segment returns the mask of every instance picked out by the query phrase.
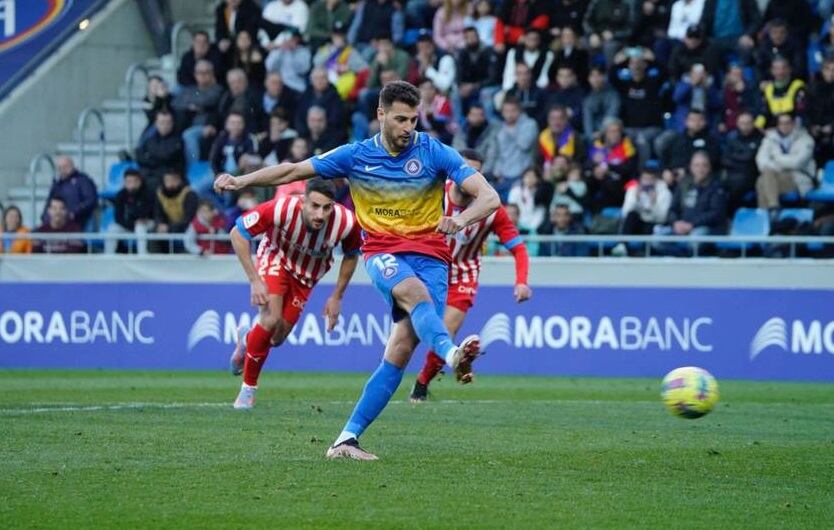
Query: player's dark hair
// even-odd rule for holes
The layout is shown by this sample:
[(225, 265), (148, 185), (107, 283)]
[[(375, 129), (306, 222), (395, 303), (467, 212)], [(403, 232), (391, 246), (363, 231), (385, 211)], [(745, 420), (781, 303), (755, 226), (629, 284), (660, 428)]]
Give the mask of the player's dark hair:
[(379, 101), (380, 105), (385, 109), (389, 108), (396, 102), (400, 102), (405, 104), (410, 107), (418, 107), (421, 97), (419, 90), (413, 85), (405, 81), (393, 81), (385, 86), (380, 92)]
[(474, 149), (464, 149), (459, 152), (463, 158), (467, 160), (471, 160), (483, 164), (484, 160), (483, 156)]
[(307, 181), (305, 189), (305, 196), (309, 196), (313, 192), (319, 193), (333, 200), (336, 200), (336, 189), (333, 182), (319, 177), (317, 177)]

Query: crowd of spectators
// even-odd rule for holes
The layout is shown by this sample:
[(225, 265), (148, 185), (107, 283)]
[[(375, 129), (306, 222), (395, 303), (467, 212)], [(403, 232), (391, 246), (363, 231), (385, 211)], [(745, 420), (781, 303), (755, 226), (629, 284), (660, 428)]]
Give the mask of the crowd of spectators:
[[(215, 11), (214, 38), (199, 30), (179, 63), (175, 88), (156, 76), (149, 81), (146, 100), (149, 123), (133, 153), (140, 169), (125, 176), (125, 188), (115, 197), (116, 232), (209, 234), (221, 228), (241, 205), (265, 196), (217, 196), (207, 189), (191, 189), (185, 176), (193, 163), (207, 160), (214, 172), (238, 173), (325, 152), (347, 141), (360, 141), (378, 132), (376, 109), (380, 87), (400, 78), (418, 85), (423, 98), (417, 128), (458, 149), (475, 149), (484, 157), (484, 171), (526, 234), (725, 234), (737, 208), (764, 207), (775, 220), (789, 195), (798, 204), (818, 183), (818, 173), (834, 155), (834, 42), (830, 2), (799, 0), (310, 0), (222, 0)], [(49, 198), (62, 197), (68, 223), (84, 226), (96, 202), (92, 183), (64, 169)], [(543, 244), (534, 249), (541, 255), (582, 254), (581, 244)], [(227, 249), (194, 241), (175, 250), (203, 254)], [(830, 230), (831, 211), (817, 207), (817, 230)], [(57, 230), (49, 221), (54, 206), (50, 200), (42, 229)]]

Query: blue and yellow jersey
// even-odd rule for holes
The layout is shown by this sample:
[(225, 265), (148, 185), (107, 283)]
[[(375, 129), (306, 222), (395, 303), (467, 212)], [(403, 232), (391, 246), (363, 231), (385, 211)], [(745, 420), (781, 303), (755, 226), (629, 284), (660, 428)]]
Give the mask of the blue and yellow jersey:
[(379, 134), (362, 142), (345, 145), (311, 159), (315, 172), (325, 178), (348, 177), (357, 220), (363, 229), (363, 252), (367, 255), (382, 253), (418, 253), (450, 261), (449, 247), (444, 235), (435, 231), (443, 213), (444, 185), (447, 178), (459, 185), (475, 172), (454, 149), (423, 133), (415, 132), (408, 148), (393, 157), (383, 146)]

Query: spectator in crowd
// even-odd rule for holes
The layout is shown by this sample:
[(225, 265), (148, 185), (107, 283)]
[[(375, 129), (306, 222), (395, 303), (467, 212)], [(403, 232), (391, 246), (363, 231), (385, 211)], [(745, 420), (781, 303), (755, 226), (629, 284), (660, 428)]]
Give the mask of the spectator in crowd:
[(543, 181), (537, 169), (531, 166), (525, 170), (520, 181), (515, 183), (511, 189), (507, 200), (509, 203), (519, 205), (519, 224), (534, 232), (540, 227), (547, 214), (547, 210), (553, 195), (553, 187), (548, 183)]
[(236, 37), (239, 32), (244, 31), (248, 32), (250, 36), (256, 36), (261, 20), (261, 12), (253, 0), (225, 0), (219, 4), (215, 11), (215, 37), (219, 51), (224, 53), (231, 49)]
[(231, 111), (225, 121), (225, 129), (218, 134), (211, 148), (210, 157), (212, 169), (215, 174), (225, 173), (234, 174), (246, 171), (257, 163), (247, 156), (256, 155), (258, 151), (257, 140), (250, 134), (246, 133), (246, 123), (244, 115), (237, 111)]
[(230, 70), (227, 74), (227, 80), (228, 90), (220, 99), (218, 110), (220, 123), (225, 123), (227, 116), (233, 111), (242, 114), (247, 125), (248, 132), (253, 132), (257, 127), (258, 122), (260, 118), (261, 106), (261, 102), (249, 86), (249, 81), (246, 74), (242, 69), (237, 68)]
[(290, 127), (290, 122), (288, 113), (281, 107), (275, 107), (270, 114), (269, 122), (268, 135), (263, 141), (259, 142), (259, 155), (265, 165), (276, 165), (286, 158), (293, 140), (298, 137), (298, 133)]
[[(185, 182), (181, 174), (174, 170), (165, 172), (163, 179), (163, 185), (156, 191), (154, 206), (154, 233), (159, 234), (183, 234), (196, 214), (198, 203), (197, 195)], [(181, 243), (176, 242), (172, 245), (166, 241), (154, 241), (151, 245), (153, 252), (179, 252), (183, 248)]]
[(758, 174), (756, 163), (756, 156), (763, 138), (762, 134), (754, 125), (754, 115), (749, 111), (742, 111), (736, 121), (736, 128), (728, 133), (722, 151), (722, 168), (725, 173), (725, 186), (728, 192), (728, 198), (729, 214), (733, 213), (744, 204), (746, 195), (755, 191)]
[(443, 93), (447, 94), (451, 88), (456, 76), (456, 65), (453, 55), (444, 53), (437, 50), (430, 34), (426, 32), (421, 32), (417, 41), (417, 49), (414, 66), (416, 66), (416, 76), (418, 79), (427, 78), (432, 80), (437, 88)]
[(555, 106), (560, 106), (566, 109), (571, 124), (573, 128), (580, 130), (583, 124), (581, 115), (584, 96), (584, 92), (577, 82), (577, 78), (575, 73), (569, 66), (563, 66), (558, 69), (555, 84), (546, 101), (546, 107), (551, 108)]
[(544, 109), (546, 94), (545, 90), (538, 87), (534, 84), (530, 67), (523, 63), (520, 63), (515, 66), (516, 73), (515, 77), (516, 83), (508, 90), (504, 94), (499, 93), (496, 96), (497, 101), (503, 98), (511, 98), (519, 102), (522, 110), (527, 116), (538, 122), (543, 119), (542, 116)]
[(800, 116), (804, 115), (806, 108), (806, 86), (804, 81), (793, 76), (791, 66), (784, 57), (775, 57), (772, 62), (770, 69), (773, 79), (762, 84), (763, 114), (757, 118), (757, 126), (760, 128), (776, 126), (776, 116), (780, 114), (789, 113)]
[(98, 199), (96, 185), (89, 176), (76, 168), (72, 159), (67, 156), (61, 156), (56, 160), (57, 177), (53, 182), (49, 192), (44, 211), (41, 218), (45, 226), (50, 225), (51, 205), (51, 199), (59, 198), (67, 218), (65, 222), (76, 225), (82, 230), (87, 226), (96, 208)]
[(458, 129), (453, 138), (452, 145), (458, 152), (468, 148), (477, 152), (484, 160), (482, 171), (486, 176), (491, 176), (494, 163), (488, 156), (496, 150), (495, 144), (500, 125), (488, 120), (484, 108), (479, 104), (474, 104), (469, 107), (464, 125)]
[(642, 160), (648, 160), (651, 154), (652, 144), (657, 136), (662, 132), (663, 122), (663, 101), (662, 94), (664, 83), (664, 75), (654, 63), (654, 54), (645, 48), (628, 48), (616, 54), (614, 70), (611, 75), (611, 82), (620, 95), (621, 102), (620, 115), (628, 133), (635, 141)]
[[(672, 194), (663, 179), (659, 178), (659, 168), (656, 163), (647, 163), (642, 170), (639, 181), (633, 183), (627, 189), (622, 207), (622, 221), (619, 232), (626, 235), (652, 235), (655, 226), (663, 225), (667, 220), (672, 200)], [(620, 243), (612, 250), (612, 254), (623, 255), (627, 253), (626, 245)]]
[(474, 11), (472, 16), (465, 21), (465, 25), (474, 27), (476, 29), (480, 42), (487, 48), (491, 50), (496, 47), (496, 30), (498, 19), (492, 12), (493, 7), (490, 0), (476, 0), (474, 6)]
[(548, 80), (556, 80), (559, 68), (569, 68), (575, 75), (579, 79), (584, 83), (587, 78), (590, 61), (588, 53), (583, 49), (579, 48), (578, 37), (575, 29), (567, 25), (559, 31), (558, 50), (555, 51), (553, 62), (548, 73)]
[(395, 71), (398, 79), (408, 79), (410, 67), (412, 60), (411, 56), (405, 51), (394, 46), (390, 36), (386, 34), (375, 39), (372, 43), (372, 58), (370, 62), (370, 74), (367, 86), (369, 90), (368, 99), (373, 100), (378, 99), (379, 92), (384, 84), (381, 78), (384, 71), (391, 70)]
[(767, 132), (756, 155), (756, 162), (761, 174), (756, 183), (758, 207), (768, 209), (778, 209), (780, 205), (779, 199), (780, 193), (797, 192), (803, 197), (813, 187), (816, 168), (814, 160), (814, 140), (804, 128), (796, 123), (796, 118), (789, 113), (778, 114), (776, 127)]
[(231, 58), (228, 65), (228, 69), (239, 69), (244, 72), (248, 80), (249, 86), (259, 87), (263, 85), (266, 76), (265, 59), (265, 55), (248, 31), (241, 31), (236, 35), (235, 46), (231, 52)]
[(583, 25), (583, 21), (588, 5), (588, 0), (556, 0), (550, 3), (550, 8), (548, 14), (548, 21), (550, 29), (550, 34), (554, 40), (561, 38), (564, 28), (570, 28), (576, 36), (581, 37), (584, 31)]
[[(262, 117), (268, 118), (276, 108), (281, 108), (287, 115), (294, 118), (298, 100), (301, 94), (284, 85), (283, 81), (279, 73), (273, 72), (267, 75), (264, 86), (265, 90), (262, 97)], [(265, 122), (261, 129), (265, 130), (267, 125)]]
[(327, 119), (326, 112), (322, 107), (314, 106), (308, 109), (306, 124), (308, 133), (307, 138), (310, 144), (311, 151), (313, 155), (320, 155), (338, 147), (346, 142), (346, 136), (343, 128), (331, 128), (327, 126)]
[(691, 26), (686, 31), (682, 46), (676, 46), (672, 52), (669, 65), (669, 74), (671, 79), (676, 81), (691, 72), (693, 65), (700, 64), (705, 68), (705, 77), (710, 78), (712, 73), (718, 74), (720, 67), (720, 59), (714, 48), (704, 36), (704, 30), (698, 26)]
[(224, 92), (223, 88), (216, 82), (213, 64), (206, 60), (201, 60), (196, 63), (194, 70), (197, 81), (196, 85), (183, 88), (172, 101), (172, 107), (177, 112), (179, 117), (178, 121), (186, 126), (182, 133), (182, 137), (186, 152), (187, 163), (203, 159), (202, 154), (203, 143), (208, 144), (213, 139), (217, 132), (219, 104)]
[(310, 15), (307, 30), (307, 36), (312, 49), (317, 49), (331, 39), (331, 30), (339, 23), (341, 27), (348, 28), (352, 15), (351, 9), (347, 1), (343, 0), (315, 0), (310, 7)]
[(676, 0), (672, 5), (670, 13), (670, 19), (667, 34), (668, 38), (679, 41), (685, 40), (687, 32), (691, 27), (699, 25), (703, 12), (705, 0)]
[(761, 78), (766, 79), (771, 75), (775, 78), (774, 73), (768, 71), (775, 59), (779, 57), (786, 59), (793, 72), (802, 78), (806, 73), (806, 46), (802, 41), (807, 39), (807, 37), (796, 39), (791, 38), (791, 31), (786, 22), (777, 18), (769, 23), (757, 51), (757, 59)]
[(529, 67), (532, 82), (537, 88), (544, 89), (549, 85), (548, 75), (554, 58), (553, 52), (543, 47), (540, 32), (534, 28), (530, 28), (525, 33), (521, 44), (508, 50), (506, 55), (502, 85), (502, 90), (509, 91), (517, 82), (517, 71), (516, 66), (523, 63)]
[(743, 71), (740, 65), (734, 64), (729, 67), (725, 76), (723, 92), (723, 117), (718, 130), (723, 134), (735, 128), (737, 119), (741, 112), (746, 111), (752, 112), (754, 116), (758, 114), (760, 107), (759, 92), (744, 78)]
[(583, 100), (582, 110), (583, 130), (586, 139), (592, 141), (596, 132), (601, 130), (603, 121), (607, 118), (615, 118), (619, 116), (620, 110), (620, 97), (617, 91), (608, 85), (605, 70), (601, 67), (595, 66), (590, 69), (588, 77), (588, 82), (590, 90)]
[(507, 97), (502, 104), (502, 116), (504, 121), (498, 132), (493, 153), (487, 156), (487, 160), (495, 160), (492, 169), (496, 189), (505, 200), (510, 188), (522, 175), (523, 170), (533, 164), (533, 156), (538, 130), (536, 123), (533, 119), (524, 114), (518, 101), (511, 97)]
[(630, 37), (632, 31), (632, 27), (636, 20), (636, 15), (633, 2), (626, 0), (591, 0), (584, 17), (583, 27), (592, 53), (601, 51), (609, 64), (614, 55)]
[(139, 144), (155, 132), (155, 123), (157, 114), (162, 111), (171, 112), (173, 98), (168, 88), (167, 83), (159, 76), (153, 75), (149, 77), (146, 94), (144, 101), (146, 103), (145, 112), (147, 120), (147, 126), (140, 136)]
[(198, 62), (204, 60), (209, 61), (212, 65), (215, 74), (222, 74), (223, 70), (223, 59), (221, 54), (212, 44), (208, 33), (204, 31), (195, 31), (192, 36), (192, 40), (191, 49), (182, 56), (177, 73), (177, 83), (182, 87), (192, 87), (198, 84), (197, 77), (195, 71)]
[[(367, 44), (376, 39), (387, 36), (396, 36), (400, 32), (397, 26), (397, 21), (401, 19), (401, 15), (397, 6), (392, 0), (366, 0), (358, 5), (355, 11), (349, 34), (350, 43)], [(393, 41), (399, 41), (395, 37)]]
[(320, 66), (312, 70), (310, 74), (310, 86), (301, 96), (298, 103), (295, 119), (295, 128), (303, 137), (309, 134), (306, 123), (308, 110), (315, 105), (325, 110), (327, 118), (327, 127), (340, 131), (345, 130), (345, 106), (336, 89), (329, 81), (327, 71)]
[[(303, 137), (298, 137), (293, 140), (288, 157), (284, 162), (293, 163), (301, 162), (309, 158), (311, 154), (309, 141)], [(300, 180), (277, 187), (274, 198), (278, 198), (291, 195), (304, 195), (305, 185), (304, 180)]]
[[(283, 32), (290, 29), (296, 30), (301, 34), (306, 34), (309, 18), (309, 6), (304, 0), (272, 0), (265, 3), (262, 11), (261, 34), (262, 38), (266, 33), (266, 37), (261, 39), (261, 43), (267, 50), (271, 46), (279, 45), (286, 37)], [(270, 35), (278, 35), (270, 41)]]
[(19, 236), (27, 234), (31, 231), (23, 225), (23, 220), (21, 211), (17, 206), (11, 205), (3, 211), (3, 221), (0, 227), (0, 253), (11, 254), (28, 254), (33, 252), (33, 242), (29, 239), (12, 239), (11, 235), (15, 234)]
[[(567, 205), (559, 204), (551, 209), (549, 218), (538, 228), (537, 233), (541, 235), (585, 235), (586, 231), (582, 225), (575, 221)], [(577, 242), (540, 242), (538, 256), (553, 256), (572, 257), (589, 256), (589, 249), (587, 243)]]
[[(83, 231), (81, 226), (71, 218), (71, 212), (66, 201), (62, 196), (50, 196), (47, 202), (47, 213), (44, 217), (46, 222), (34, 231), (40, 234), (78, 233)], [(66, 239), (64, 240), (35, 240), (33, 248), (34, 253), (48, 253), (52, 254), (71, 253), (83, 253), (87, 248), (83, 241), (75, 239)]]
[(700, 23), (706, 37), (711, 40), (717, 52), (723, 57), (736, 52), (747, 64), (755, 45), (756, 36), (761, 24), (761, 15), (756, 0), (705, 0)]
[(686, 117), (690, 111), (697, 111), (704, 114), (708, 128), (713, 129), (717, 124), (721, 114), (722, 99), (720, 90), (714, 81), (713, 77), (709, 75), (704, 65), (696, 63), (692, 66), (688, 75), (684, 75), (675, 85), (672, 97), (676, 106), (672, 121), (674, 130), (684, 130)]
[(331, 41), (319, 48), (313, 59), (313, 67), (325, 69), (328, 81), (335, 87), (342, 100), (347, 101), (355, 101), (359, 93), (366, 83), (370, 74), (368, 64), (356, 48), (348, 44), (346, 37), (347, 26), (338, 20), (332, 28)]
[(433, 23), (433, 38), (436, 45), (439, 49), (453, 54), (464, 47), (464, 39), (463, 32), (465, 25), (465, 19), (467, 15), (467, 0), (443, 0), (441, 7), (435, 12)]
[(820, 74), (812, 85), (808, 99), (808, 107), (809, 129), (815, 141), (816, 150), (815, 157), (817, 165), (824, 166), (827, 161), (834, 160), (834, 56), (828, 56), (824, 60)]
[(425, 79), (419, 85), (421, 96), (421, 104), (418, 111), (419, 112), (417, 128), (438, 139), (445, 144), (451, 144), (452, 138), (456, 128), (456, 124), (453, 118), (453, 111), (450, 99), (439, 93), (433, 82), (429, 79)]
[[(125, 170), (123, 188), (117, 193), (113, 201), (114, 205), (114, 219), (107, 229), (108, 234), (135, 234), (137, 238), (136, 245), (137, 253), (141, 255), (147, 254), (148, 243), (144, 237), (150, 228), (153, 217), (154, 200), (152, 191), (146, 186), (141, 173), (134, 169)], [(119, 243), (118, 239), (106, 239), (104, 247), (105, 253), (113, 255), (116, 251)]]
[[(531, 234), (531, 230), (520, 222), (520, 206), (514, 203), (505, 204), (506, 213), (513, 224), (522, 236)], [(496, 240), (492, 240), (487, 247), (487, 255), (502, 255), (505, 251), (504, 247)], [(528, 254), (533, 256), (538, 255), (538, 243), (527, 241), (524, 244), (527, 248)]]
[(720, 141), (708, 131), (706, 115), (701, 111), (692, 109), (686, 114), (684, 132), (673, 132), (668, 140), (660, 137), (655, 148), (660, 155), (664, 181), (672, 188), (685, 173), (685, 168), (688, 167), (693, 155), (697, 151), (705, 151), (710, 157), (712, 166), (717, 167), (720, 159)]
[(546, 30), (548, 25), (548, 0), (508, 0), (501, 3), (501, 9), (496, 26), (495, 50), (502, 53), (518, 44), (530, 29), (540, 31)]
[[(356, 109), (351, 116), (351, 120), (354, 141), (361, 141), (369, 137), (379, 131), (379, 124), (377, 118), (377, 113), (380, 88), (372, 88), (363, 92), (359, 99)], [(380, 77), (381, 86), (400, 79), (396, 70), (390, 69), (381, 72)]]
[(229, 232), (235, 225), (237, 218), (249, 211), (255, 208), (258, 204), (258, 199), (255, 193), (252, 189), (245, 189), (240, 191), (233, 207), (232, 207), (225, 212), (225, 218), (227, 222), (226, 227), (226, 232)]
[(710, 156), (704, 152), (696, 152), (692, 157), (689, 167), (689, 176), (682, 181), (675, 191), (669, 213), (665, 230), (655, 230), (660, 234), (687, 235), (719, 235), (726, 232), (727, 220), (727, 204), (726, 193), (719, 180), (713, 177)]
[(549, 111), (547, 117), (547, 126), (539, 134), (538, 138), (537, 165), (542, 168), (546, 180), (552, 180), (559, 166), (554, 165), (554, 161), (558, 158), (563, 158), (566, 162), (579, 161), (584, 161), (585, 147), (580, 135), (569, 122), (567, 108), (560, 106), (554, 106)]
[(469, 107), (477, 101), (484, 101), (488, 103), (500, 87), (499, 72), (499, 58), (492, 49), (482, 44), (475, 26), (469, 26), (464, 31), (464, 48), (459, 51), (457, 57), (457, 86), (456, 101), (457, 111), (464, 116), (468, 113)]
[(199, 203), (196, 214), (185, 232), (184, 247), (189, 254), (203, 256), (218, 254), (231, 254), (231, 246), (228, 242), (202, 238), (206, 236), (213, 236), (226, 233), (226, 220), (210, 200), (202, 199)]
[(306, 76), (311, 64), (311, 53), (308, 47), (304, 46), (300, 31), (294, 26), (287, 31), (288, 35), (280, 44), (267, 43), (267, 46), (261, 45), (269, 51), (266, 61), (267, 72), (276, 72), (280, 74), (285, 85), (297, 92), (303, 92), (306, 87)]
[(660, 63), (665, 64), (669, 59), (674, 43), (667, 35), (670, 18), (672, 0), (646, 0), (634, 3), (637, 13), (637, 20), (632, 37), (632, 45), (643, 48), (651, 49)]
[(800, 36), (799, 40), (803, 48), (807, 43), (808, 37), (816, 30), (815, 25), (815, 16), (811, 8), (811, 3), (805, 0), (768, 0), (766, 9), (764, 10), (763, 22), (768, 25), (772, 25), (774, 21), (778, 20), (789, 26), (796, 35)]
[(582, 176), (581, 166), (575, 163), (570, 163), (563, 157), (557, 157), (554, 162), (551, 182), (554, 186), (554, 195), (550, 205), (551, 211), (555, 206), (564, 205), (577, 220), (581, 220), (589, 202), (588, 189), (588, 184)]
[(135, 159), (145, 177), (144, 183), (149, 190), (155, 190), (161, 182), (163, 173), (170, 168), (182, 173), (185, 168), (185, 156), (182, 138), (175, 132), (173, 115), (169, 111), (165, 110), (157, 113), (153, 133), (140, 143), (135, 152)]
[[(625, 182), (637, 176), (638, 159), (636, 150), (630, 139), (624, 133), (622, 123), (619, 119), (608, 119), (604, 124), (603, 135), (592, 144), (589, 151), (592, 175), (588, 183), (588, 194), (590, 202), (591, 210), (595, 214), (608, 207), (620, 207), (623, 203)], [(609, 230), (595, 230), (591, 231), (605, 233)]]

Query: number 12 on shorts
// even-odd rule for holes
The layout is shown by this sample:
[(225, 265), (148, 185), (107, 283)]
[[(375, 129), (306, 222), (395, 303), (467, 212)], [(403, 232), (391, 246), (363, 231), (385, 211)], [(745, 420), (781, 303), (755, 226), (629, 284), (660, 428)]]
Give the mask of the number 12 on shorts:
[(381, 272), (383, 278), (388, 279), (394, 276), (398, 270), (398, 265), (396, 257), (391, 254), (383, 254), (374, 257), (372, 260), (372, 264)]

